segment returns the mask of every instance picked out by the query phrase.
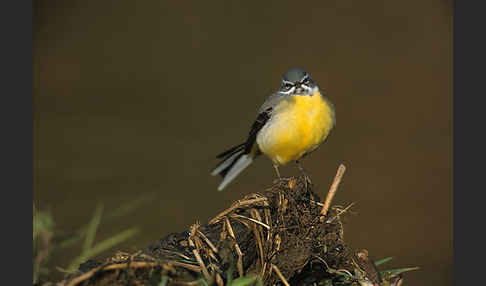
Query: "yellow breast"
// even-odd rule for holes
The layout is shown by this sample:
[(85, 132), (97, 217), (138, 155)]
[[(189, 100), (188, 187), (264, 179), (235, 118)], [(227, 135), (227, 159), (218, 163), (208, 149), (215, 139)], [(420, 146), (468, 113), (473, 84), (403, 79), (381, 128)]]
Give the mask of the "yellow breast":
[(334, 111), (332, 106), (317, 90), (313, 96), (293, 96), (277, 105), (272, 113), (272, 117), (259, 133), (257, 137), (257, 142), (259, 147), (262, 152), (271, 158), (273, 162), (283, 165), (291, 161), (297, 160), (305, 154), (314, 150), (325, 140), (334, 125)]

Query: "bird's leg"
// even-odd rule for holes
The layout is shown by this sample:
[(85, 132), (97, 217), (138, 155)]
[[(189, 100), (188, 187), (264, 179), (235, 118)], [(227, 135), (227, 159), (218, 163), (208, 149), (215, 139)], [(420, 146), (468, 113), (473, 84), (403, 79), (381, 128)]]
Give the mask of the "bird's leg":
[(308, 184), (312, 184), (311, 183), (310, 177), (307, 174), (302, 165), (301, 161), (297, 160), (296, 161), (297, 165), (299, 169), (303, 175), (305, 180), (305, 187), (307, 191)]
[(308, 176), (302, 165), (301, 161), (297, 160), (296, 162), (299, 169), (306, 179), (309, 179), (309, 181), (311, 180), (308, 177)]
[(281, 179), (281, 176), (279, 171), (278, 164), (274, 163), (273, 166), (275, 170), (279, 180)]

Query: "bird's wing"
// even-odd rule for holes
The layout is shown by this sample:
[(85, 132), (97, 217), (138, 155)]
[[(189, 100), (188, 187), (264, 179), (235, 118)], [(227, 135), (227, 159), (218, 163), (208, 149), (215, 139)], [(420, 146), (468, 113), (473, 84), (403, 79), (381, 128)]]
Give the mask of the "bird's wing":
[(247, 154), (251, 152), (256, 139), (258, 133), (268, 121), (270, 119), (271, 115), (272, 108), (268, 108), (268, 109), (262, 112), (260, 112), (257, 118), (252, 125), (246, 142), (245, 143), (245, 153)]
[(259, 110), (259, 114), (260, 113), (267, 111), (269, 108), (272, 109), (276, 106), (281, 102), (288, 99), (289, 96), (285, 95), (280, 95), (276, 93), (275, 93), (270, 96), (267, 99), (262, 105)]
[(259, 113), (257, 118), (252, 125), (249, 134), (248, 138), (245, 144), (245, 153), (250, 153), (256, 140), (257, 134), (270, 119), (271, 118), (274, 107), (278, 105), (281, 101), (286, 100), (285, 96), (279, 95), (275, 93), (270, 96), (262, 105), (259, 110)]

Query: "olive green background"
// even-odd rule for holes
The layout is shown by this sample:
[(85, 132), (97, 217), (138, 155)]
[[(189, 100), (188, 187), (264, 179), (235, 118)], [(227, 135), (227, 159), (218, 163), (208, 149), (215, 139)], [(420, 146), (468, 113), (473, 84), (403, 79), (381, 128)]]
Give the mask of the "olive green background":
[[(220, 194), (216, 190), (221, 178), (208, 175), (216, 163), (215, 155), (244, 140), (260, 106), (269, 94), (278, 87), (282, 73), (292, 65), (304, 68), (328, 95), (336, 109), (337, 125), (325, 144), (303, 162), (320, 194), (324, 196), (341, 162), (348, 167), (334, 203), (344, 205), (356, 202), (345, 224), (345, 239), (354, 249), (366, 248), (375, 259), (394, 256), (385, 268), (420, 266), (420, 270), (405, 274), (405, 285), (452, 285), (452, 2), (443, 0), (413, 1), (314, 1), (57, 1), (34, 1), (34, 36), (35, 179), (34, 198), (37, 208), (51, 210), (58, 228), (70, 232), (90, 219), (97, 203), (103, 202), (106, 212), (148, 193), (157, 193), (156, 198), (133, 214), (118, 220), (98, 231), (97, 242), (135, 224), (143, 230), (138, 236), (117, 247), (129, 252), (145, 246), (171, 232), (183, 231), (198, 219), (202, 224), (245, 194), (267, 188), (275, 177), (270, 161), (262, 156)], [(53, 257), (52, 265), (64, 266), (80, 249), (74, 249), (64, 255)], [(284, 176), (300, 174), (294, 163), (280, 169)]]

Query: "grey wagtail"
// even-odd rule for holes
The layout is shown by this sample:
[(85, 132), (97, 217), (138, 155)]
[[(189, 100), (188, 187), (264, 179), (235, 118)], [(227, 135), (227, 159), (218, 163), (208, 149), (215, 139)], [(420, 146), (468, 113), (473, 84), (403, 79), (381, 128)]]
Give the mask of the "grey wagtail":
[(224, 178), (217, 190), (222, 191), (236, 176), (252, 163), (252, 161), (262, 153), (269, 157), (272, 161), (278, 177), (280, 178), (278, 167), (286, 164), (291, 161), (296, 161), (300, 170), (303, 172), (299, 159), (313, 151), (323, 143), (336, 124), (335, 113), (333, 105), (313, 80), (308, 73), (299, 68), (290, 68), (282, 77), (280, 88), (269, 97), (260, 108), (258, 117), (251, 127), (247, 140), (243, 143), (233, 147), (216, 157), (223, 160), (211, 171), (213, 176), (219, 174)]

